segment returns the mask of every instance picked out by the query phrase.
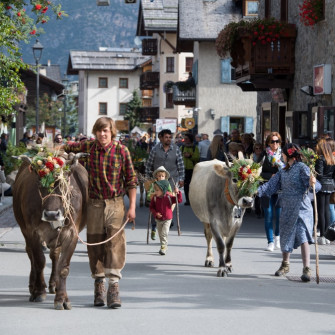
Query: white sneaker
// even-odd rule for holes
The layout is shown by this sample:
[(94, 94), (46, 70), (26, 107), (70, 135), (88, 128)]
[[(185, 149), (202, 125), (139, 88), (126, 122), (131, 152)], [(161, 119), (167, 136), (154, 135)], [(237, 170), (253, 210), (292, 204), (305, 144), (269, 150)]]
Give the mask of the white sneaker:
[(326, 244), (330, 244), (330, 240), (329, 240), (325, 238)]
[(270, 252), (274, 251), (274, 243), (272, 242), (270, 242), (265, 250), (266, 251), (270, 251)]
[(280, 236), (275, 236), (274, 245), (275, 249), (280, 249)]
[(319, 245), (325, 245), (326, 244), (326, 240), (325, 237), (318, 237), (317, 242)]

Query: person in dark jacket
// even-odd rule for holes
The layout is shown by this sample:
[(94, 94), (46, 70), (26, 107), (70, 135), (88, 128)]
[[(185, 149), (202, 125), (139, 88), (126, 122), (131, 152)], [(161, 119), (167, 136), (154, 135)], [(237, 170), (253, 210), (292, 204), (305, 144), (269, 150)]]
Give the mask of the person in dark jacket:
[(320, 139), (317, 144), (316, 148), (316, 152), (319, 157), (316, 162), (315, 167), (317, 180), (321, 183), (321, 190), (317, 194), (318, 225), (320, 230), (320, 236), (317, 243), (323, 245), (331, 242), (325, 238), (324, 234), (327, 229), (329, 225), (329, 204), (330, 196), (334, 191), (335, 163), (335, 157), (334, 157), (330, 146), (328, 142), (324, 139)]
[[(264, 213), (264, 217), (265, 231), (267, 236), (268, 244), (267, 248), (264, 250), (272, 252), (275, 248), (280, 249), (279, 221), (281, 209), (279, 206), (276, 206), (278, 198), (278, 194), (272, 194), (270, 198), (265, 196), (261, 197), (261, 205), (263, 209)], [(273, 176), (281, 169), (285, 166), (283, 162), (281, 147), (281, 135), (277, 132), (272, 132), (267, 136), (265, 144), (266, 145), (265, 154), (265, 158), (264, 162), (262, 166), (262, 171), (261, 175), (264, 180), (268, 181)], [(275, 225), (275, 239), (273, 239), (273, 222), (274, 212), (276, 216)]]

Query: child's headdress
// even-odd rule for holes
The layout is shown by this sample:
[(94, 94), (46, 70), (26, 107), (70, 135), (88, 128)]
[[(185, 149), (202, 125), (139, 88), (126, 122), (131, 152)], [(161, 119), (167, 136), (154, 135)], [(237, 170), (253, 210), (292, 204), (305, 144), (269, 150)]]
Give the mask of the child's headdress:
[(162, 190), (164, 195), (165, 195), (165, 194), (168, 190), (170, 185), (168, 181), (166, 180), (158, 180), (160, 181), (155, 181), (155, 185), (156, 183), (158, 187)]
[(156, 174), (159, 172), (165, 172), (166, 176), (166, 179), (169, 179), (170, 178), (170, 174), (169, 173), (165, 168), (164, 166), (161, 166), (157, 168), (153, 173), (153, 176), (156, 180)]

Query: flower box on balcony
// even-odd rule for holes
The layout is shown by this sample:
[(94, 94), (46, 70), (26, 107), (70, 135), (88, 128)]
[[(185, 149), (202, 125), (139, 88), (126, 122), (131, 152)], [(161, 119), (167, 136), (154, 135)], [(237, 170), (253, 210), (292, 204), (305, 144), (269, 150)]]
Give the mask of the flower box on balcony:
[[(271, 88), (289, 88), (293, 85), (295, 48), (296, 30), (295, 25), (272, 20), (254, 20), (250, 22), (239, 22), (226, 26), (223, 31), (219, 34), (216, 45), (218, 54), (222, 57), (226, 57), (229, 53), (232, 60), (231, 64), (236, 70), (236, 83), (243, 88), (240, 84), (244, 82), (250, 82), (255, 88), (251, 90), (267, 90)], [(249, 90), (251, 85), (248, 85)]]

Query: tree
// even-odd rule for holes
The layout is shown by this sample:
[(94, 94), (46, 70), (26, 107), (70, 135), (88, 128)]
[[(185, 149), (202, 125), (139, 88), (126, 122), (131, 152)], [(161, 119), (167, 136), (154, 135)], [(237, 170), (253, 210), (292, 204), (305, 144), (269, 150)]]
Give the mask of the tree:
[(133, 93), (133, 97), (127, 105), (127, 107), (124, 118), (125, 120), (129, 120), (130, 128), (132, 130), (135, 126), (139, 126), (140, 122), (138, 110), (142, 105), (142, 103), (137, 91), (138, 90), (134, 90)]
[(142, 106), (142, 103), (138, 93), (136, 89), (133, 92), (133, 96), (129, 103), (128, 102), (127, 107), (124, 119), (129, 120), (130, 128), (132, 130), (135, 126), (139, 126), (140, 122), (138, 109)]
[(21, 101), (19, 96), (24, 90), (24, 85), (20, 78), (20, 70), (28, 67), (22, 60), (19, 45), (20, 41), (28, 43), (31, 38), (39, 35), (44, 32), (40, 25), (46, 24), (49, 19), (48, 13), (52, 11), (58, 20), (67, 15), (61, 9), (61, 5), (55, 5), (52, 1), (44, 0), (2, 0), (0, 4), (0, 100), (0, 110), (3, 115), (11, 115), (14, 111), (14, 106)]

